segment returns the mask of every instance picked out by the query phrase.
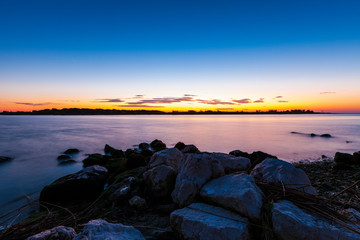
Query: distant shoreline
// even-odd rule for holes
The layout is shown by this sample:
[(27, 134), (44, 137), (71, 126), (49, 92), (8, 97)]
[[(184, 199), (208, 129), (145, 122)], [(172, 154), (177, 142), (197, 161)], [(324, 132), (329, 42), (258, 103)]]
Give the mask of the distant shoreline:
[(190, 110), (186, 112), (173, 111), (171, 112), (166, 112), (155, 110), (120, 110), (92, 109), (66, 108), (64, 109), (54, 109), (36, 110), (29, 112), (20, 111), (16, 112), (2, 111), (0, 115), (247, 115), (280, 114), (331, 114), (328, 112), (315, 112), (311, 110), (293, 110), (279, 111), (275, 110), (263, 111), (248, 112), (238, 111), (229, 112), (221, 111), (196, 111)]

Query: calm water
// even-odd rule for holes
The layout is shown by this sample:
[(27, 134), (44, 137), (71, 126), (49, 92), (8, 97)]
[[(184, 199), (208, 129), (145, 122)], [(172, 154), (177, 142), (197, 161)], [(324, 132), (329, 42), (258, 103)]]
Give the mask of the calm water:
[[(157, 138), (162, 140), (170, 147), (181, 141), (187, 144), (195, 144), (201, 151), (220, 152), (228, 152), (235, 149), (250, 152), (260, 150), (275, 155), (284, 160), (290, 161), (308, 159), (317, 159), (323, 154), (332, 157), (337, 150), (350, 153), (360, 150), (360, 115), (240, 115), (224, 116), (220, 115), (206, 116), (0, 116), (0, 156), (10, 156), (16, 158), (11, 162), (0, 164), (0, 214), (27, 202), (25, 196), (32, 197), (37, 197), (43, 186), (64, 175), (75, 172), (81, 169), (81, 161), (86, 153), (102, 152), (103, 147), (107, 143), (117, 148), (125, 150), (141, 142), (150, 142)], [(79, 148), (82, 152), (76, 159), (79, 163), (68, 166), (58, 166), (56, 157), (67, 148)], [(321, 134), (328, 133), (335, 137), (329, 139), (292, 134), (291, 131)]]

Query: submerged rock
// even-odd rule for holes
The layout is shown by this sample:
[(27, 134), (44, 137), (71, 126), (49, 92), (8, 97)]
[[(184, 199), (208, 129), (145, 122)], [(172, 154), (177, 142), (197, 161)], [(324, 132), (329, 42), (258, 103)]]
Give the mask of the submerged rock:
[(250, 174), (254, 177), (256, 181), (271, 183), (283, 184), (285, 187), (294, 189), (310, 194), (315, 195), (317, 194), (316, 189), (312, 186), (310, 181), (308, 177), (304, 171), (300, 169), (296, 168), (291, 164), (287, 162), (277, 159), (271, 158), (267, 158), (253, 169)]
[(106, 144), (104, 148), (104, 153), (107, 154), (111, 155), (113, 157), (121, 158), (125, 157), (124, 152), (121, 150), (116, 149), (112, 147), (107, 144)]
[(4, 156), (0, 156), (0, 163), (8, 162), (13, 160), (13, 158)]
[(33, 236), (26, 238), (26, 240), (73, 240), (73, 239), (76, 235), (76, 233), (74, 229), (70, 227), (58, 226), (53, 228), (42, 232)]
[(80, 150), (75, 148), (69, 148), (71, 149), (66, 149), (68, 150), (64, 151), (64, 154), (76, 154), (80, 152)]
[(68, 155), (61, 155), (57, 157), (57, 160), (68, 160), (72, 158)]
[(131, 226), (127, 226), (120, 223), (114, 224), (106, 221), (102, 219), (98, 219), (96, 220), (92, 220), (86, 224), (82, 232), (77, 235), (73, 240), (103, 240), (107, 239), (116, 240), (145, 240), (142, 234), (138, 230)]
[(217, 178), (212, 180), (205, 184), (202, 188), (200, 192), (201, 197), (205, 200), (214, 203), (223, 207), (237, 212), (244, 216), (248, 217), (253, 220), (259, 220), (260, 218), (264, 195), (260, 189), (255, 183), (253, 177), (246, 174), (232, 174)]
[(326, 138), (330, 138), (333, 137), (329, 134), (321, 134), (320, 137)]
[(138, 147), (140, 150), (149, 150), (150, 148), (150, 144), (143, 142), (145, 143), (140, 143)]
[(286, 200), (283, 200), (273, 204), (273, 208), (271, 214), (272, 218), (273, 228), (278, 237), (283, 240), (293, 239), (320, 240), (351, 240), (360, 239), (360, 235), (342, 226), (336, 224), (318, 216), (312, 215), (299, 208), (291, 202)]
[(102, 192), (106, 179), (108, 172), (106, 168), (99, 166), (95, 165), (86, 168), (76, 173), (65, 176), (57, 180), (43, 189), (40, 194), (40, 201), (44, 202), (53, 203), (70, 203), (77, 200), (90, 200), (95, 198)]
[(161, 140), (156, 139), (150, 143), (151, 148), (156, 152), (159, 151), (166, 149), (166, 144), (161, 141)]
[(215, 160), (208, 154), (187, 154), (183, 164), (180, 171), (177, 176), (176, 180), (175, 187), (172, 193), (172, 198), (175, 203), (182, 207), (194, 202), (197, 198), (200, 190), (203, 185), (208, 181), (213, 178), (219, 177), (225, 175), (224, 170), (222, 166), (219, 162)]
[(170, 220), (172, 228), (185, 239), (212, 240), (226, 240), (224, 239), (233, 240), (245, 240), (249, 239), (249, 220), (237, 214), (219, 207), (217, 207), (201, 203), (194, 203), (189, 206), (175, 211), (171, 213)]
[(71, 164), (76, 163), (76, 161), (72, 159), (65, 159), (67, 160), (62, 160), (58, 162), (58, 165), (67, 165)]

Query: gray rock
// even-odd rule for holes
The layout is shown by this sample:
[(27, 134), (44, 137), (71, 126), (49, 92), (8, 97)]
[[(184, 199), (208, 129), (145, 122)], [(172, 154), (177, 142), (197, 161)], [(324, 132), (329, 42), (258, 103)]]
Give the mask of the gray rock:
[(106, 240), (104, 239), (113, 240), (145, 240), (142, 234), (138, 230), (131, 226), (127, 226), (119, 223), (118, 224), (108, 223), (107, 221), (100, 219), (92, 220), (84, 226), (83, 232), (79, 233), (73, 240)]
[(163, 164), (167, 165), (171, 167), (177, 172), (179, 171), (182, 163), (184, 159), (184, 157), (183, 153), (176, 148), (170, 148), (154, 153), (156, 154), (153, 154), (149, 163), (149, 167), (152, 168)]
[(223, 166), (226, 173), (232, 173), (238, 171), (243, 171), (247, 170), (250, 166), (251, 164), (250, 159), (243, 157), (238, 157), (233, 155), (221, 153), (212, 153), (211, 156), (214, 159), (219, 161), (222, 166)]
[(161, 197), (169, 196), (174, 188), (176, 176), (176, 172), (175, 171), (172, 167), (164, 165), (160, 165), (153, 168), (145, 172), (143, 175), (148, 191), (154, 198)]
[(242, 217), (237, 214), (219, 207), (217, 207), (201, 203), (194, 203), (187, 207), (175, 211), (171, 213), (170, 220), (172, 228), (177, 232), (185, 239), (212, 240), (242, 240), (249, 239), (248, 229), (249, 225), (248, 219)]
[(176, 179), (175, 187), (172, 193), (172, 198), (175, 203), (182, 207), (194, 202), (197, 198), (200, 190), (203, 185), (208, 181), (213, 178), (219, 177), (224, 175), (224, 170), (220, 163), (212, 158), (209, 154), (186, 154), (186, 157), (179, 173)]
[(57, 240), (61, 239), (62, 240), (73, 240), (73, 239), (76, 235), (76, 233), (74, 229), (70, 227), (58, 226), (53, 228), (42, 232), (33, 236), (26, 238), (26, 240)]
[(210, 181), (204, 185), (200, 192), (201, 197), (205, 200), (216, 204), (228, 209), (235, 211), (240, 214), (254, 220), (259, 220), (260, 218), (263, 201), (263, 193), (255, 183), (253, 177), (246, 174), (232, 174), (217, 178)]
[(131, 206), (137, 209), (142, 210), (147, 208), (147, 205), (146, 200), (136, 195), (137, 196), (133, 196), (129, 201), (130, 206)]
[(194, 145), (192, 144), (188, 145), (186, 145), (181, 151), (184, 153), (200, 153), (199, 149)]
[(283, 200), (273, 204), (272, 217), (273, 229), (280, 239), (286, 240), (290, 239), (297, 240), (351, 240), (360, 239), (360, 235), (342, 226), (334, 224), (327, 220), (310, 214), (299, 208), (288, 200)]
[(264, 161), (257, 165), (255, 167), (251, 172), (250, 175), (254, 177), (256, 181), (271, 183), (275, 183), (282, 184), (287, 188), (297, 189), (298, 190), (309, 194), (316, 195), (317, 193), (315, 188), (311, 186), (311, 182), (306, 174), (303, 170), (296, 168), (291, 164), (287, 162), (278, 159), (272, 158), (268, 158), (264, 160)]

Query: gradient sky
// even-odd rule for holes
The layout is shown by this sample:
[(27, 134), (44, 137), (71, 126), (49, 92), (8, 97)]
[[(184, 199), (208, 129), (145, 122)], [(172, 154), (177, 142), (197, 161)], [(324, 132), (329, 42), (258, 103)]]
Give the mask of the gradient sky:
[(360, 0), (294, 1), (249, 1), (194, 1), (137, 1), (47, 0), (43, 1), (27, 0), (0, 0), (0, 111), (35, 110), (49, 108), (80, 107), (93, 108), (183, 110), (239, 110), (247, 111), (277, 109), (311, 109), (317, 111), (346, 112), (360, 112)]

